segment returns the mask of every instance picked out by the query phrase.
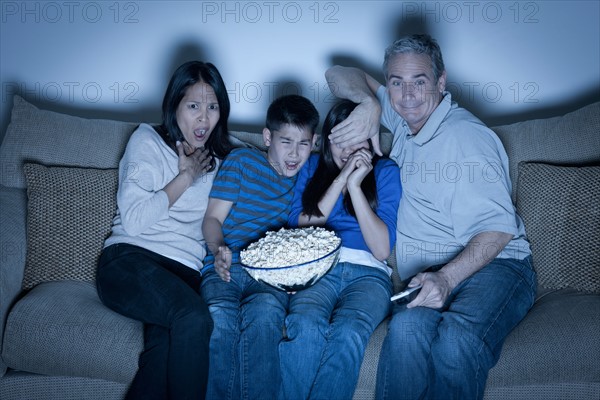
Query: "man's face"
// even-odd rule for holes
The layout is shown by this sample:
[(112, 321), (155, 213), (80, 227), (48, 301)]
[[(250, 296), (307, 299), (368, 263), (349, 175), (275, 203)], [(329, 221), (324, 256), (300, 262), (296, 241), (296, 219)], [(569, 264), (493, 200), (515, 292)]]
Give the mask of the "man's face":
[(263, 138), (265, 143), (269, 148), (267, 153), (269, 162), (277, 171), (281, 175), (292, 177), (297, 174), (309, 157), (317, 137), (308, 129), (285, 124), (278, 130), (271, 131), (266, 128), (263, 131)]
[(443, 91), (445, 90), (446, 76), (445, 72), (435, 81), (430, 57), (428, 55), (413, 53), (406, 53), (397, 55), (390, 59), (388, 66), (388, 74), (386, 83), (392, 106), (403, 118), (407, 123), (413, 134), (417, 134), (441, 101)]

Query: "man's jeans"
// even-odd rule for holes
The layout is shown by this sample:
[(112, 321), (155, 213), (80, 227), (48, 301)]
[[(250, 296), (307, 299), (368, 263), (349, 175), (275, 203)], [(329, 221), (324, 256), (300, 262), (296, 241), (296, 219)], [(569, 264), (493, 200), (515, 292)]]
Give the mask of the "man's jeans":
[(214, 323), (214, 328), (210, 343), (210, 366), (207, 398), (212, 400), (265, 399), (273, 399), (277, 396), (281, 382), (278, 348), (279, 343), (282, 339), (284, 319), (287, 311), (288, 297), (287, 293), (258, 282), (252, 278), (238, 265), (231, 265), (231, 282), (224, 282), (212, 267), (204, 273), (201, 293), (209, 307)]
[(454, 289), (442, 310), (420, 307), (407, 309), (404, 304), (394, 306), (393, 315), (381, 353), (377, 379), (377, 399), (482, 399), (489, 370), (496, 364), (505, 338), (524, 317), (534, 302), (536, 290), (536, 278), (529, 257), (524, 260), (506, 259), (497, 259), (461, 283)]
[(312, 399), (343, 400), (351, 399), (357, 382), (366, 346), (372, 333), (381, 321), (389, 314), (392, 285), (389, 276), (384, 272), (376, 268), (348, 263), (339, 263), (314, 286), (292, 295), (290, 301), (290, 312), (286, 320), (287, 338), (279, 347), (282, 366), (283, 385), (281, 398), (292, 400)]
[(168, 258), (139, 247), (126, 244), (114, 244), (103, 250), (99, 263), (96, 281), (99, 296), (104, 304), (116, 312), (144, 323), (145, 346), (139, 360), (139, 369), (128, 393), (128, 399), (204, 399), (208, 376), (208, 352), (212, 323), (207, 305), (198, 293), (201, 277), (199, 272)]

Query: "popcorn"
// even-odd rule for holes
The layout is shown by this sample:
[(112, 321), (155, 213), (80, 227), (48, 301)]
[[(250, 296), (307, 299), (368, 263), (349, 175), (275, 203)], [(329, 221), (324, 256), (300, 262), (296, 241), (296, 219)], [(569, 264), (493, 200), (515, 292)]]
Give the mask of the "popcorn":
[(278, 231), (271, 231), (266, 233), (266, 236), (253, 243), (240, 253), (242, 263), (248, 266), (263, 268), (279, 268), (292, 265), (300, 264), (315, 260), (326, 255), (332, 251), (340, 244), (340, 240), (334, 233), (319, 227), (308, 227), (310, 228), (288, 229), (283, 228)]
[(254, 278), (284, 290), (296, 290), (313, 284), (329, 270), (333, 264), (337, 261), (341, 240), (332, 232), (320, 227), (310, 227), (306, 228), (288, 229), (283, 228), (278, 231), (267, 232), (266, 236), (253, 243), (240, 253), (241, 263), (249, 274)]

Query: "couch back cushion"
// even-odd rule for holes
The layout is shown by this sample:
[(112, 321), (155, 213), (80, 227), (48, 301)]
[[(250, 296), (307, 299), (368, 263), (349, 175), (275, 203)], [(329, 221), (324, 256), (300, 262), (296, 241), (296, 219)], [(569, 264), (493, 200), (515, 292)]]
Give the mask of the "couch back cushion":
[(117, 167), (129, 137), (138, 124), (111, 120), (87, 119), (40, 109), (15, 94), (10, 123), (7, 129), (0, 151), (0, 184), (8, 187), (25, 188), (26, 184), (23, 168), (24, 161), (48, 165), (55, 165), (89, 167), (104, 169)]
[(512, 193), (514, 202), (516, 197), (518, 182), (518, 165), (522, 162), (542, 162), (551, 164), (570, 165), (600, 164), (600, 102), (596, 102), (560, 117), (526, 121), (492, 128), (500, 138), (505, 148), (509, 158), (510, 174), (513, 184)]
[[(139, 124), (115, 120), (95, 119), (87, 119), (66, 114), (40, 109), (16, 94), (13, 99), (13, 105), (10, 122), (0, 149), (0, 184), (4, 186), (25, 189), (26, 183), (23, 168), (24, 161), (51, 166), (70, 166), (88, 168), (107, 169), (118, 168), (118, 164), (130, 136)], [(236, 146), (250, 146), (266, 150), (261, 133), (231, 131), (232, 141)]]

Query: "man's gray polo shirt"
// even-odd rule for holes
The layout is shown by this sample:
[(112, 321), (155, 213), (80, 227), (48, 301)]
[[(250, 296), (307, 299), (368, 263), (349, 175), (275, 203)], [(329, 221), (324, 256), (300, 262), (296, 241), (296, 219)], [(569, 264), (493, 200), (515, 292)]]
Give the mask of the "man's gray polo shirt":
[[(497, 257), (522, 259), (531, 254), (521, 218), (517, 215), (510, 196), (511, 186), (508, 170), (508, 157), (498, 137), (471, 113), (452, 102), (450, 93), (445, 93), (441, 102), (417, 135), (413, 135), (404, 120), (392, 107), (385, 87), (381, 86), (377, 93), (382, 106), (382, 124), (394, 134), (390, 157), (396, 161), (400, 167), (403, 192), (398, 212), (396, 253), (399, 272), (402, 279), (406, 279), (434, 265), (445, 264), (457, 255), (476, 234), (488, 231), (498, 231), (512, 234), (513, 238)], [(491, 251), (495, 250), (492, 244), (478, 243)]]

